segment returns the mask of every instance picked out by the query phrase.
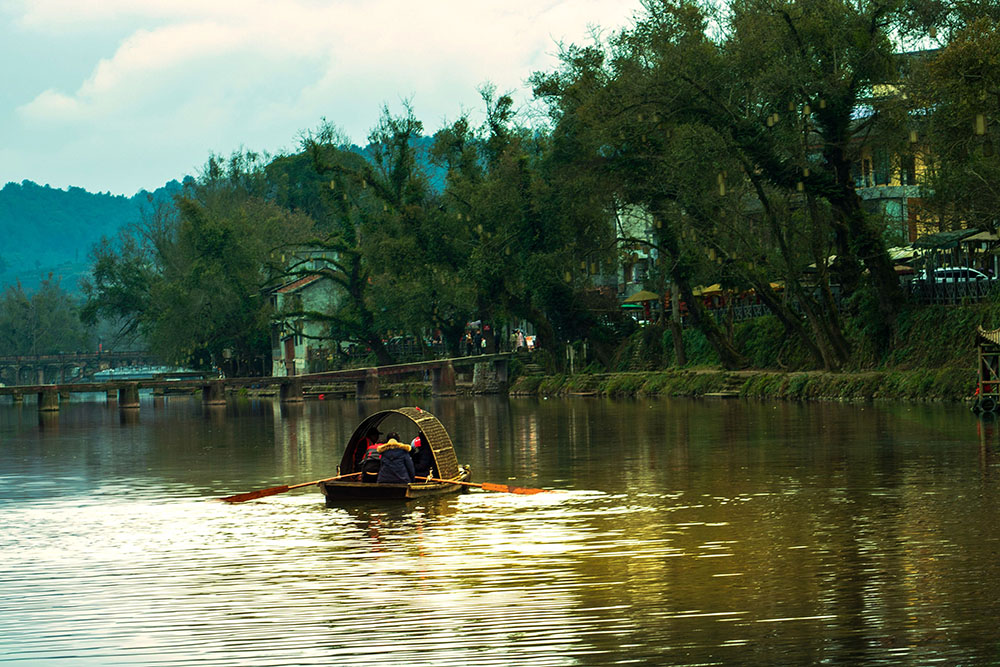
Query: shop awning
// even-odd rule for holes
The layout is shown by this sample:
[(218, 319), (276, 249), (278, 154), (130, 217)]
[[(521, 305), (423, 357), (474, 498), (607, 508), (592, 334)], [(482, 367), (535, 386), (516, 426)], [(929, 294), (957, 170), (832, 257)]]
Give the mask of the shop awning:
[(655, 301), (659, 299), (659, 295), (647, 290), (641, 290), (624, 299), (622, 303), (623, 305), (636, 304), (648, 301)]

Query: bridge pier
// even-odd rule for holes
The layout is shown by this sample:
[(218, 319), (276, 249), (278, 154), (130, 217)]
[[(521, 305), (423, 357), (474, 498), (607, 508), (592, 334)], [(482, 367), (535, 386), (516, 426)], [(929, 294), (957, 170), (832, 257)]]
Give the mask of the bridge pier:
[(291, 379), (290, 381), (281, 383), (279, 387), (279, 395), (281, 403), (300, 403), (304, 401), (303, 392), (303, 387), (301, 379)]
[(498, 382), (502, 384), (503, 388), (506, 389), (508, 382), (508, 360), (505, 358), (493, 361), (494, 372)]
[(447, 362), (438, 367), (433, 368), (431, 373), (432, 393), (433, 396), (452, 396), (456, 395), (456, 382), (454, 366), (449, 360)]
[(204, 406), (223, 406), (226, 404), (225, 389), (225, 382), (222, 380), (216, 380), (202, 386), (202, 401)]
[(55, 412), (59, 410), (59, 392), (55, 389), (43, 390), (38, 393), (38, 410), (41, 412)]
[(106, 402), (110, 404), (111, 403), (117, 403), (118, 397), (118, 390), (112, 388), (106, 389)]
[(138, 383), (126, 383), (119, 387), (118, 392), (118, 404), (120, 409), (137, 409), (140, 407), (139, 392), (139, 387)]
[(366, 373), (365, 378), (357, 381), (356, 398), (359, 400), (376, 400), (380, 398), (379, 383), (379, 377), (377, 369), (369, 369)]

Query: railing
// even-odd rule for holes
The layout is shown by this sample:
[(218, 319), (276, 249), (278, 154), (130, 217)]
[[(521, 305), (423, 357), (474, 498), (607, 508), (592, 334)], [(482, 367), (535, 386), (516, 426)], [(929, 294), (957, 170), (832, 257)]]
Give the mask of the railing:
[(963, 281), (947, 283), (943, 282), (921, 281), (913, 281), (903, 287), (911, 301), (921, 304), (936, 305), (952, 305), (982, 301), (990, 296), (996, 288), (998, 282), (981, 280), (979, 281)]

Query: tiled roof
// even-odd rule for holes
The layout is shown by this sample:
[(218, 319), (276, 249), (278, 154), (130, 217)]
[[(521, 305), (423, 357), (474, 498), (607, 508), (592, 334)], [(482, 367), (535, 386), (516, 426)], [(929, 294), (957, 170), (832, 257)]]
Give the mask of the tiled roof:
[(285, 285), (277, 289), (275, 292), (285, 294), (297, 291), (308, 285), (313, 283), (320, 279), (323, 276), (317, 275), (310, 275), (299, 279), (291, 283)]
[(977, 341), (982, 342), (983, 340), (1000, 346), (1000, 329), (986, 330), (981, 327), (977, 327)]

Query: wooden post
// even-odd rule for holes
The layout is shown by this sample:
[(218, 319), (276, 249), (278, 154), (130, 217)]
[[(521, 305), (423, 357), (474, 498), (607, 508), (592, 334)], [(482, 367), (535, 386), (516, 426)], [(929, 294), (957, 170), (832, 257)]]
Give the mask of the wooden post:
[(379, 378), (377, 369), (368, 369), (365, 378), (357, 381), (356, 399), (360, 400), (376, 400), (380, 398), (379, 383)]
[(216, 380), (202, 386), (202, 401), (204, 406), (222, 406), (226, 405), (225, 388), (225, 384), (223, 380)]
[(440, 366), (432, 369), (432, 395), (437, 396), (456, 396), (456, 383), (454, 366), (451, 361), (447, 361)]
[(122, 385), (118, 391), (118, 400), (119, 408), (131, 410), (140, 408), (139, 391), (138, 383), (131, 382)]
[(304, 401), (302, 380), (298, 379), (293, 379), (289, 381), (281, 383), (279, 389), (279, 395), (282, 403), (300, 403)]
[(40, 391), (38, 394), (38, 408), (40, 412), (54, 412), (59, 410), (59, 394), (57, 390), (53, 388)]

